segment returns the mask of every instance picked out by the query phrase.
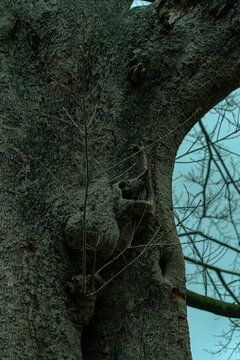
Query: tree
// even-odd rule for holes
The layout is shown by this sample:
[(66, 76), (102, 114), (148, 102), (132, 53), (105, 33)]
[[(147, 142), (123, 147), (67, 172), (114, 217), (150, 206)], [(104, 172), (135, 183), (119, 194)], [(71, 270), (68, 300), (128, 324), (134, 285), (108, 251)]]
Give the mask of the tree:
[(1, 118), (1, 329), (0, 354), (3, 359), (158, 359), (191, 359), (186, 312), (184, 260), (174, 222), (172, 202), (172, 173), (177, 150), (186, 134), (205, 113), (239, 86), (239, 20), (239, 9), (234, 7), (235, 1), (228, 1), (220, 6), (210, 5), (208, 1), (182, 2), (156, 1), (150, 6), (129, 11), (131, 1), (55, 0), (2, 0), (0, 5)]
[(229, 348), (229, 359), (238, 346), (237, 333), (240, 329), (239, 278), (239, 193), (239, 156), (238, 152), (239, 132), (239, 91), (236, 91), (219, 104), (202, 120), (188, 134), (176, 158), (174, 178), (174, 205), (177, 223), (182, 218), (186, 217), (186, 212), (195, 207), (193, 214), (180, 227), (178, 233), (184, 251), (185, 259), (192, 266), (187, 266), (187, 288), (195, 291), (187, 291), (187, 304), (216, 314), (230, 318), (228, 331), (225, 330), (225, 340), (221, 340), (219, 350)]

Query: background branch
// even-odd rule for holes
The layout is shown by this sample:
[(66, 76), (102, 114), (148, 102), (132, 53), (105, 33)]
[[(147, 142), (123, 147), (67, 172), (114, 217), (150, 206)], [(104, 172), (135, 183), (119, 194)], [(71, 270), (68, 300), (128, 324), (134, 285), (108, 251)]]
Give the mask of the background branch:
[(189, 290), (187, 290), (187, 305), (192, 307), (210, 312), (214, 313), (214, 314), (223, 316), (225, 317), (240, 318), (240, 305), (233, 304), (226, 302), (214, 299), (210, 297), (202, 295), (199, 294)]

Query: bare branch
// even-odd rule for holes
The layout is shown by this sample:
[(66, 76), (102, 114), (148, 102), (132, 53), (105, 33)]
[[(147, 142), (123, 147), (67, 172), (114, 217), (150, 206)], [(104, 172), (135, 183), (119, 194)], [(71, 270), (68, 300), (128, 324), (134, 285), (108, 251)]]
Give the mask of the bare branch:
[(214, 313), (215, 314), (227, 317), (238, 318), (240, 318), (240, 305), (233, 304), (226, 302), (214, 299), (210, 297), (202, 295), (199, 294), (189, 290), (187, 290), (187, 305), (192, 307), (210, 312)]
[(217, 274), (223, 286), (226, 290), (239, 305), (240, 303), (238, 299), (233, 292), (229, 287), (225, 281), (220, 271), (217, 271)]
[(179, 237), (182, 237), (192, 235), (199, 235), (203, 237), (207, 240), (213, 241), (214, 242), (220, 245), (238, 253), (240, 253), (240, 250), (230, 245), (216, 239), (209, 235), (204, 234), (202, 231), (189, 231), (184, 233), (178, 234)]
[(197, 261), (199, 260), (192, 259), (186, 256), (184, 256), (184, 258), (185, 260), (195, 264), (198, 265), (202, 266), (209, 269), (213, 270), (218, 273), (221, 272), (229, 274), (236, 276), (240, 276), (240, 273), (235, 272), (228, 270), (223, 269), (207, 264), (206, 264), (201, 261)]
[(144, 147), (137, 151), (133, 154), (121, 160), (112, 166), (100, 173), (95, 176), (94, 176), (90, 179), (92, 180), (108, 172), (116, 167), (121, 164), (131, 159), (140, 153), (154, 146), (155, 145), (160, 143), (170, 135), (171, 135), (185, 125), (186, 125), (186, 123), (193, 119), (196, 115), (200, 113), (203, 110), (200, 108), (198, 108), (193, 114), (178, 126), (172, 130), (170, 131), (165, 135), (159, 138), (150, 144)]

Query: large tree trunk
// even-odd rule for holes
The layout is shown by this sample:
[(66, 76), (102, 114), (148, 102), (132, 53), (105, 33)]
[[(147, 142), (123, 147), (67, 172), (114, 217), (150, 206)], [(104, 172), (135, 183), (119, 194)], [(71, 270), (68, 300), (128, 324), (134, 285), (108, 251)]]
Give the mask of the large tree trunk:
[[(240, 63), (239, 28), (239, 11), (231, 9), (219, 17), (209, 13), (208, 0), (192, 5), (173, 7), (166, 1), (158, 1), (150, 6), (129, 11), (131, 1), (109, 0), (27, 0), (0, 0), (1, 134), (1, 220), (0, 257), (1, 271), (0, 320), (0, 359), (82, 359), (86, 360), (107, 359), (112, 360), (155, 359), (191, 359), (186, 315), (184, 261), (174, 225), (171, 195), (171, 178), (177, 149), (189, 129), (211, 108), (239, 85)], [(133, 247), (116, 257), (131, 242)], [(84, 261), (84, 242), (86, 234), (86, 267)], [(153, 243), (146, 252), (141, 245)], [(107, 262), (111, 263), (97, 273)]]

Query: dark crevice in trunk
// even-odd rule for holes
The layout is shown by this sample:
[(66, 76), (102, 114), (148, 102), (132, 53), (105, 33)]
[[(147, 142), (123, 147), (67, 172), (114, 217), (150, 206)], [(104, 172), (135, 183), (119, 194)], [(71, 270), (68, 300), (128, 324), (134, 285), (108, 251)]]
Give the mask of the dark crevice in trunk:
[(159, 261), (159, 265), (162, 272), (162, 276), (164, 276), (166, 267), (166, 262), (163, 256), (161, 256)]
[(81, 339), (82, 351), (82, 359), (85, 360), (90, 360), (94, 359), (94, 353), (96, 356), (96, 349), (93, 348), (98, 344), (97, 338), (94, 327), (94, 321), (92, 318), (89, 323), (82, 329)]

